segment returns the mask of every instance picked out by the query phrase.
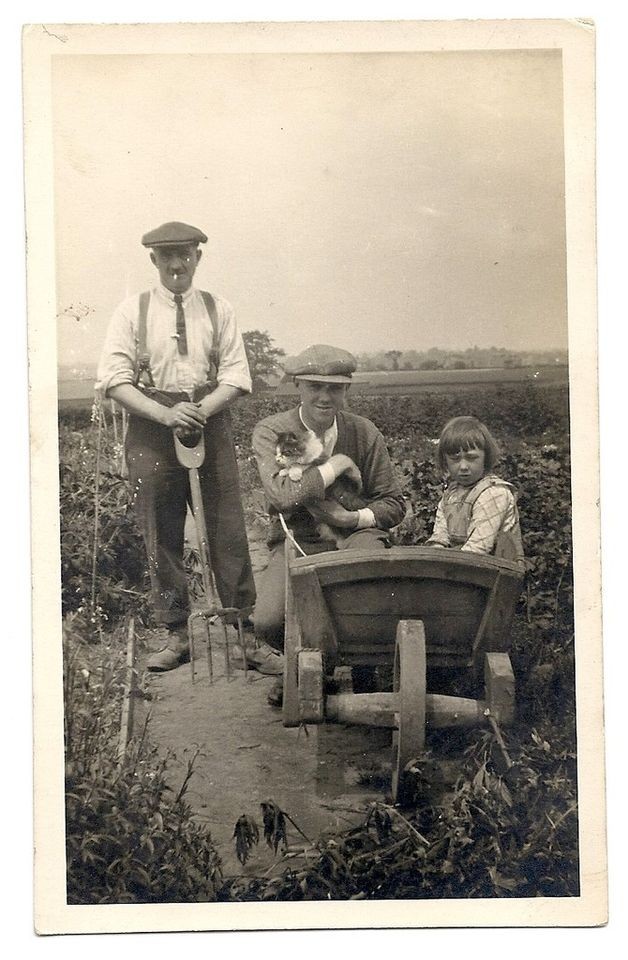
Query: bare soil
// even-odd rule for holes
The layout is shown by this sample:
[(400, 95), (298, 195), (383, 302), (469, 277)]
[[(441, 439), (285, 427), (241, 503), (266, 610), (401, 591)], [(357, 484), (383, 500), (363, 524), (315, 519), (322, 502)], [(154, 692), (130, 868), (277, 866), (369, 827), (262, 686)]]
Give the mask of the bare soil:
[[(261, 839), (243, 868), (236, 858), (233, 837), (235, 823), (243, 813), (255, 818), (262, 832), (261, 802), (271, 799), (291, 817), (299, 829), (288, 821), (288, 845), (308, 845), (299, 830), (314, 842), (327, 830), (337, 832), (361, 821), (371, 801), (386, 799), (386, 773), (390, 771), (391, 731), (329, 724), (296, 728), (283, 727), (281, 711), (267, 704), (267, 696), (275, 678), (231, 666), (231, 678), (227, 675), (222, 627), (217, 623), (211, 627), (213, 679), (210, 683), (205, 643), (198, 628), (194, 683), (189, 664), (164, 674), (145, 674), (145, 685), (150, 713), (149, 728), (151, 740), (163, 750), (173, 753), (170, 774), (173, 789), (178, 789), (186, 774), (188, 761), (198, 751), (186, 797), (196, 817), (206, 823), (222, 858), (225, 876), (260, 874), (273, 869), (276, 854)], [(266, 565), (266, 549), (259, 536), (250, 541), (255, 577)], [(236, 631), (228, 627), (230, 644), (237, 641)]]

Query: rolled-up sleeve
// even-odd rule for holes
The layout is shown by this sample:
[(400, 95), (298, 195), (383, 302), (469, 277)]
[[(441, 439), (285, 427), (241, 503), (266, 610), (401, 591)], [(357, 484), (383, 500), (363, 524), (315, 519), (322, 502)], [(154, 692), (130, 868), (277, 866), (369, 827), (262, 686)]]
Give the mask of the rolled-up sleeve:
[(137, 350), (135, 329), (138, 310), (137, 298), (132, 298), (123, 302), (114, 312), (111, 318), (98, 365), (95, 389), (102, 398), (106, 398), (111, 389), (121, 384), (129, 383), (133, 384), (135, 380)]
[(223, 298), (215, 297), (218, 315), (218, 345), (219, 357), (217, 383), (233, 386), (247, 393), (252, 391), (252, 382), (245, 348), (242, 336), (238, 328), (233, 307)]
[(287, 513), (298, 507), (321, 501), (325, 498), (325, 485), (319, 470), (314, 466), (305, 469), (300, 480), (293, 480), (286, 474), (281, 475), (276, 459), (276, 450), (278, 435), (271, 427), (262, 422), (256, 426), (253, 433), (252, 444), (262, 484), (266, 497), (276, 510)]

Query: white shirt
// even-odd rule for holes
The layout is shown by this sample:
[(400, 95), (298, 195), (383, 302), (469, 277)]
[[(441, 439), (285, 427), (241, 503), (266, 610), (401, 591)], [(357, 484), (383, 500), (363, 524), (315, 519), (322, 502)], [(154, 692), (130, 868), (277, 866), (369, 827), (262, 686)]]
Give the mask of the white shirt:
[[(327, 459), (332, 455), (338, 436), (337, 420), (334, 418), (333, 424), (328, 428), (320, 439), (323, 445), (323, 451)], [(374, 513), (369, 507), (357, 509), (358, 519), (356, 529), (362, 529), (375, 527), (376, 523)], [(326, 489), (333, 484), (336, 479), (336, 475), (333, 467), (327, 461), (317, 466), (322, 478)], [(299, 409), (299, 416), (305, 428), (311, 436), (316, 436), (315, 432), (310, 429), (305, 422), (302, 415), (302, 406)]]
[[(182, 305), (185, 313), (188, 354), (179, 354), (176, 333), (176, 307), (173, 294), (159, 283), (151, 292), (147, 318), (147, 348), (155, 387), (165, 391), (190, 393), (207, 382), (208, 364), (213, 341), (213, 328), (200, 291), (192, 286), (183, 296)], [(109, 325), (98, 368), (96, 388), (104, 398), (111, 388), (126, 383), (135, 383), (139, 328), (139, 294), (135, 294), (121, 303), (114, 312)], [(225, 299), (214, 295), (217, 317), (218, 383), (228, 384), (247, 392), (251, 391), (251, 379), (243, 341), (237, 326), (233, 309)]]

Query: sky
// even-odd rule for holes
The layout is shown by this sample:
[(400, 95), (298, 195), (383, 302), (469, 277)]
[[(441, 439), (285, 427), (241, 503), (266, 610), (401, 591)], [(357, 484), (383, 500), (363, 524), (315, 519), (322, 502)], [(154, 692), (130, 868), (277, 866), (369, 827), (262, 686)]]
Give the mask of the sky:
[(265, 329), (289, 355), (314, 342), (328, 342), (359, 353), (391, 350), (501, 346), (515, 350), (566, 348), (567, 329), (561, 53), (557, 50), (475, 52), (56, 56), (53, 71), (56, 252), (59, 363), (65, 366), (96, 362), (111, 312), (124, 296), (150, 287), (157, 278), (140, 236), (165, 221), (181, 220), (199, 227), (210, 237), (194, 282), (224, 296), (234, 305), (241, 329)]

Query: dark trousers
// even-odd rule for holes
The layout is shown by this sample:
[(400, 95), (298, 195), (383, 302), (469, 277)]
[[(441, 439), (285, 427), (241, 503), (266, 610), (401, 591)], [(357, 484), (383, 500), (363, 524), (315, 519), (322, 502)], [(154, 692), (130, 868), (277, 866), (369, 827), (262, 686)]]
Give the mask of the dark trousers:
[[(285, 541), (281, 541), (271, 546), (269, 561), (259, 580), (258, 598), (255, 610), (255, 635), (277, 649), (283, 650), (285, 613)], [(344, 542), (342, 549), (362, 549), (367, 550), (386, 549), (388, 544), (388, 533), (373, 527), (353, 532)], [(336, 549), (334, 543), (320, 542), (301, 542), (300, 546), (309, 555)]]
[[(186, 621), (190, 611), (187, 578), (183, 563), (184, 531), (187, 507), (191, 500), (188, 470), (177, 461), (171, 430), (146, 419), (130, 416), (126, 442), (126, 455), (132, 492), (132, 501), (140, 522), (148, 557), (154, 615), (157, 622), (173, 627)], [(221, 603), (224, 607), (251, 608), (255, 602), (255, 589), (240, 495), (238, 469), (233, 442), (230, 411), (224, 410), (208, 419), (205, 429), (205, 459), (199, 473), (212, 566)]]

